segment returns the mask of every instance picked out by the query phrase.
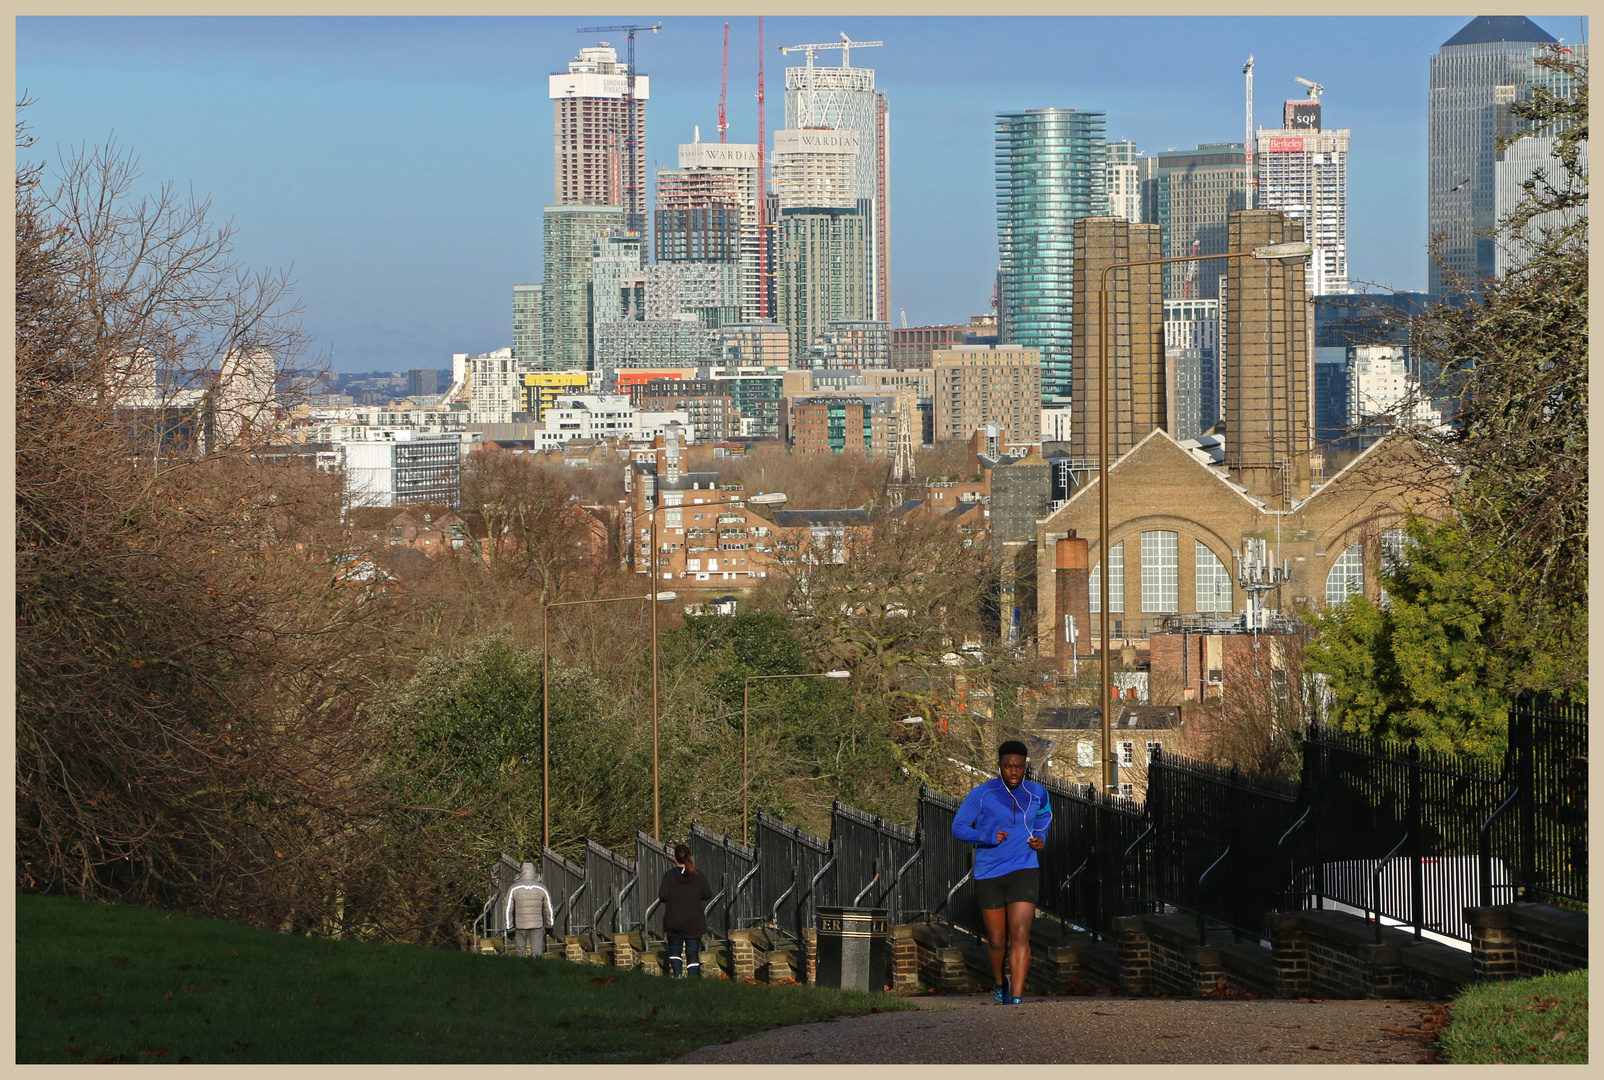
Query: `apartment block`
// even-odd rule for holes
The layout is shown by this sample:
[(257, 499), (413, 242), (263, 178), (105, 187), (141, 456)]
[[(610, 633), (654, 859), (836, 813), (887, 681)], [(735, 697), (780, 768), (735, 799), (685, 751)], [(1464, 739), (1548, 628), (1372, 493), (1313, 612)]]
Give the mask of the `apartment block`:
[(998, 424), (1005, 430), (1035, 433), (1039, 425), (1042, 371), (1040, 350), (1015, 346), (962, 346), (933, 352), (931, 397), (934, 441), (967, 440), (973, 431), (989, 421)]

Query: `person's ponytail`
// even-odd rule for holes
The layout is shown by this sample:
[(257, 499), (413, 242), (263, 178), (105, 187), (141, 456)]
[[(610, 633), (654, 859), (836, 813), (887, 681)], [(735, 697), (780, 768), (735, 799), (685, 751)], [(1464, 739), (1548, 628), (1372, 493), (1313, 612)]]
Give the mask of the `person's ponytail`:
[(682, 843), (677, 845), (674, 850), (675, 861), (681, 865), (688, 876), (696, 876), (697, 870), (688, 845)]

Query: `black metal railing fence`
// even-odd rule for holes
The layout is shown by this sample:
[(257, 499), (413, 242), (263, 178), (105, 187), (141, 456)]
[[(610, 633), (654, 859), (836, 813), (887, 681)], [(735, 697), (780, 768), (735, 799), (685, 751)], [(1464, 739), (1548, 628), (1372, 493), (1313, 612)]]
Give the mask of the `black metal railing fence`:
[(757, 845), (760, 866), (756, 899), (761, 917), (792, 941), (799, 940), (806, 928), (813, 926), (818, 904), (835, 904), (835, 867), (830, 844), (778, 818), (759, 812), (757, 820)]
[(903, 920), (904, 911), (917, 911), (921, 906), (922, 881), (919, 863), (919, 836), (916, 832), (836, 800), (832, 806), (832, 849), (838, 861), (836, 899), (839, 904), (885, 908), (892, 921)]
[(583, 903), (586, 892), (586, 878), (584, 868), (570, 862), (553, 849), (543, 846), (541, 860), (542, 879), (553, 905), (555, 923), (558, 933), (564, 935), (581, 933), (590, 929), (588, 920), (575, 918), (576, 912), (583, 911)]

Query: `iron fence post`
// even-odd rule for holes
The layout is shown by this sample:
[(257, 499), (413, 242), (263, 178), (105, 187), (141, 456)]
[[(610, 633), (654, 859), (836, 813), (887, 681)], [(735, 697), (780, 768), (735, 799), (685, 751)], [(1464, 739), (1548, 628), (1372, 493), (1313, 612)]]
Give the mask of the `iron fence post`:
[(1410, 840), (1408, 857), (1410, 865), (1411, 915), (1414, 935), (1417, 939), (1422, 936), (1424, 895), (1422, 858), (1423, 838), (1421, 831), (1423, 784), (1424, 780), (1420, 750), (1416, 741), (1411, 739), (1408, 750), (1408, 765), (1409, 771), (1407, 792), (1406, 827)]
[(1324, 869), (1325, 857), (1321, 822), (1320, 801), (1323, 794), (1322, 785), (1320, 731), (1318, 722), (1310, 722), (1305, 736), (1302, 773), (1300, 787), (1305, 794), (1311, 811), (1309, 855), (1313, 871), (1311, 884), (1315, 910), (1323, 910), (1326, 887)]
[[(1228, 790), (1227, 841), (1227, 852), (1234, 850), (1246, 850), (1238, 847), (1239, 835), (1240, 769), (1238, 763), (1233, 761), (1231, 770)], [(1240, 925), (1244, 921), (1238, 908), (1241, 897), (1241, 889), (1231, 890), (1228, 882), (1225, 903), (1221, 905), (1228, 913), (1233, 932), (1233, 942), (1240, 942)]]
[(1536, 820), (1535, 739), (1533, 718), (1535, 699), (1531, 691), (1525, 690), (1517, 698), (1515, 714), (1516, 723), (1509, 735), (1516, 748), (1517, 780), (1520, 789), (1519, 808), (1520, 846), (1520, 880), (1516, 883), (1515, 899), (1528, 900), (1531, 887), (1536, 882)]

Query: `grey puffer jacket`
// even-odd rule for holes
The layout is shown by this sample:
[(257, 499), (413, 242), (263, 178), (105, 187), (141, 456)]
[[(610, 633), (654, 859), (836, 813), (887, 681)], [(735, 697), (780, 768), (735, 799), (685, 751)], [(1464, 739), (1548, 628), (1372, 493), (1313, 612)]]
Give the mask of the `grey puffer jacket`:
[(510, 929), (525, 930), (543, 929), (553, 924), (554, 918), (553, 910), (549, 895), (541, 883), (533, 863), (525, 861), (508, 894), (505, 923)]

